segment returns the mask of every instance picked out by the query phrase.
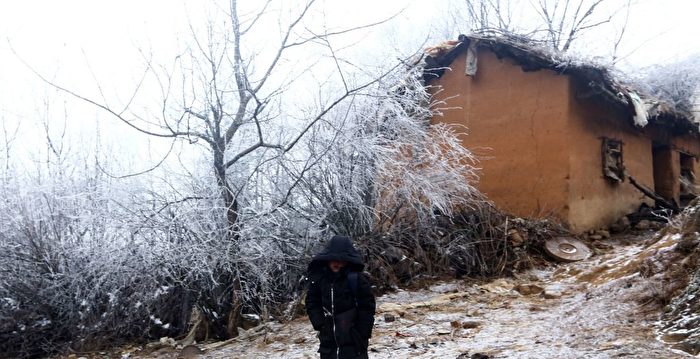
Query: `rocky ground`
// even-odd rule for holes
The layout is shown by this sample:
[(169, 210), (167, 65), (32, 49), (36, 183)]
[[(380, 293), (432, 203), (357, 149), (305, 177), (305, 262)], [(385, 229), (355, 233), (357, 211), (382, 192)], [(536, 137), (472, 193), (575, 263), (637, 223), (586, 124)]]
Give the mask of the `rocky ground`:
[[(555, 265), (522, 273), (514, 278), (502, 278), (487, 282), (460, 280), (437, 282), (424, 290), (395, 292), (380, 297), (373, 338), (370, 343), (370, 358), (679, 358), (694, 357), (684, 352), (672, 349), (672, 343), (665, 343), (655, 330), (659, 316), (659, 307), (645, 305), (646, 298), (654, 295), (653, 290), (638, 273), (639, 264), (658, 253), (671, 250), (675, 244), (673, 236), (667, 236), (649, 245), (653, 232), (615, 237), (597, 242), (594, 256), (582, 262)], [(182, 349), (171, 346), (175, 341), (167, 340), (142, 347), (125, 348), (117, 354), (123, 358), (166, 358), (187, 357), (226, 358), (316, 358), (317, 338), (305, 317), (286, 324), (270, 323), (246, 331), (239, 338)]]

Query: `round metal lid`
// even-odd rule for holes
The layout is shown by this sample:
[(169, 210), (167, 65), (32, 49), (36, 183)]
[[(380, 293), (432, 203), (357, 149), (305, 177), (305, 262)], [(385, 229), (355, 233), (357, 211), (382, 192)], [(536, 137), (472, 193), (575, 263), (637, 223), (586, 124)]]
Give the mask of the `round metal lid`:
[(575, 238), (571, 237), (556, 237), (550, 239), (545, 242), (545, 248), (546, 252), (557, 260), (569, 262), (579, 261), (587, 258), (591, 255), (591, 251), (586, 244)]

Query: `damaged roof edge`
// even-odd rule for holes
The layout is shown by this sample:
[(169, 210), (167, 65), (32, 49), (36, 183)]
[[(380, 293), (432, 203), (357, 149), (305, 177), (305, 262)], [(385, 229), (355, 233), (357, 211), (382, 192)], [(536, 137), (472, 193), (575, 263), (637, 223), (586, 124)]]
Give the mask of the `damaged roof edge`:
[(423, 75), (423, 79), (426, 84), (431, 80), (437, 79), (441, 77), (452, 62), (464, 51), (468, 48), (471, 40), (465, 35), (459, 35), (457, 44), (452, 47), (448, 52), (441, 56), (426, 55), (424, 59), (425, 65)]
[(476, 34), (467, 35), (461, 34), (456, 41), (449, 41), (434, 47), (428, 48), (424, 59), (423, 82), (427, 84), (441, 77), (457, 57), (467, 50), (474, 41), (473, 47), (487, 49), (494, 53), (499, 59), (508, 58), (512, 60), (525, 71), (551, 70), (558, 74), (572, 76), (582, 81), (590, 90), (587, 96), (594, 96), (628, 112), (637, 127), (643, 127), (651, 122), (668, 128), (675, 133), (700, 133), (699, 128), (692, 114), (681, 111), (655, 97), (641, 92), (617, 80), (608, 68), (589, 63), (575, 62), (547, 49), (527, 43), (522, 38), (506, 36), (487, 36)]

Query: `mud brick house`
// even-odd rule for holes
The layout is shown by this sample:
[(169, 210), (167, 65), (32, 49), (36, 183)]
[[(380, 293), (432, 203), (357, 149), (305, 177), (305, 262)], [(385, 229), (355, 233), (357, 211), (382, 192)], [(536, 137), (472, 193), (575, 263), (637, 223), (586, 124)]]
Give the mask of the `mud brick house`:
[(577, 232), (609, 225), (622, 216), (636, 211), (643, 202), (653, 206), (655, 201), (633, 185), (631, 179), (671, 203), (681, 204), (686, 191), (694, 186), (700, 152), (700, 136), (692, 115), (621, 84), (607, 69), (595, 65), (560, 60), (551, 54), (519, 41), (504, 38), (461, 34), (458, 40), (428, 50), (423, 81), (430, 86), (434, 100), (443, 101), (444, 110), (431, 121), (465, 125), (469, 133), (462, 138), (463, 144), (481, 157), (482, 172), (478, 186), (498, 207), (521, 217), (554, 217)]

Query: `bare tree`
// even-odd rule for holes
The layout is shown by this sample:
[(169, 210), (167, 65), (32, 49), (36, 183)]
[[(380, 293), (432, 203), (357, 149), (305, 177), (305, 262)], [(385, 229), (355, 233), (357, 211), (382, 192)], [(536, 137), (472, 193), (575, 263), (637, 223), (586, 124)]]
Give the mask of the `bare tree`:
[[(280, 270), (269, 267), (270, 247), (280, 247), (286, 238), (278, 234), (261, 238), (260, 233), (270, 226), (293, 223), (276, 215), (281, 214), (301, 179), (294, 178), (277, 191), (286, 195), (274, 197), (261, 195), (260, 176), (280, 161), (293, 162), (305, 155), (303, 150), (297, 150), (319, 123), (331, 121), (341, 107), (376, 86), (394, 67), (389, 65), (382, 71), (349, 73), (346, 69), (356, 70), (355, 65), (342, 59), (332, 40), (343, 35), (381, 23), (371, 23), (349, 28), (327, 28), (310, 22), (317, 0), (308, 0), (300, 4), (269, 0), (241, 10), (244, 4), (231, 0), (226, 8), (216, 8), (206, 24), (190, 24), (191, 38), (172, 66), (162, 66), (152, 63), (148, 55), (143, 56), (146, 66), (143, 77), (123, 104), (106, 98), (98, 83), (99, 96), (95, 98), (67, 88), (38, 74), (48, 84), (104, 111), (117, 120), (145, 135), (203, 146), (207, 151), (207, 166), (214, 185), (204, 180), (195, 193), (181, 193), (172, 186), (168, 194), (152, 196), (162, 204), (146, 215), (138, 231), (139, 237), (153, 232), (171, 234), (174, 225), (198, 245), (196, 253), (206, 257), (210, 252), (222, 253), (213, 264), (206, 266), (210, 280), (192, 282), (187, 271), (179, 269), (170, 277), (183, 294), (182, 307), (187, 306), (192, 296), (209, 321), (215, 336), (224, 337), (236, 334), (242, 311), (253, 303), (262, 308), (269, 289), (282, 287), (268, 281), (268, 273)], [(148, 109), (141, 111), (143, 98), (150, 98), (149, 85), (160, 92), (156, 114)], [(305, 101), (298, 94), (310, 87), (317, 94)], [(207, 209), (193, 209), (184, 202), (195, 202)], [(278, 30), (275, 39), (259, 35), (273, 33)], [(220, 245), (212, 245), (212, 238), (217, 238)], [(262, 184), (280, 182), (263, 179)], [(304, 257), (297, 251), (294, 261)], [(298, 247), (282, 251), (287, 255)], [(151, 231), (147, 227), (152, 224), (159, 225)], [(316, 160), (309, 160), (307, 166), (313, 166)]]
[(8, 177), (10, 169), (11, 163), (10, 159), (11, 157), (13, 143), (16, 141), (19, 130), (20, 129), (21, 121), (19, 121), (13, 129), (7, 126), (10, 123), (3, 118), (0, 121), (2, 124), (2, 128), (3, 148), (4, 152), (3, 161), (3, 182), (6, 183), (9, 179)]
[(632, 0), (627, 0), (626, 6), (624, 8), (624, 20), (621, 25), (619, 29), (616, 29), (616, 35), (614, 41), (612, 52), (612, 63), (616, 64), (620, 57), (619, 53), (621, 45), (626, 33), (627, 27), (629, 20), (632, 7)]
[[(218, 186), (229, 238), (236, 239), (239, 229), (240, 194), (250, 173), (234, 173), (237, 166), (248, 167), (244, 162), (252, 158), (282, 156), (293, 150), (316, 123), (328, 116), (330, 111), (341, 103), (357, 95), (380, 79), (382, 75), (362, 81), (353, 81), (344, 74), (329, 41), (333, 37), (377, 24), (368, 24), (352, 28), (340, 29), (313, 28), (305, 22), (317, 0), (309, 0), (296, 7), (289, 9), (270, 0), (250, 12), (240, 14), (238, 0), (231, 0), (228, 10), (228, 18), (207, 23), (203, 34), (192, 25), (192, 41), (171, 68), (158, 67), (148, 61), (145, 77), (121, 109), (104, 99), (97, 100), (73, 91), (42, 77), (45, 82), (101, 109), (125, 124), (144, 134), (160, 138), (174, 138), (194, 143), (202, 141), (209, 152), (212, 170)], [(305, 51), (316, 52), (326, 48), (327, 54), (337, 66), (336, 78), (343, 83), (341, 87), (319, 91), (317, 106), (296, 117), (280, 112), (280, 107), (285, 105), (290, 92), (298, 90), (299, 77), (310, 71), (317, 59), (310, 58), (301, 70), (288, 67), (292, 56), (297, 56), (301, 48), (311, 48)], [(156, 81), (162, 94), (161, 109), (158, 116), (133, 112), (131, 106), (147, 78)], [(270, 39), (255, 37), (275, 23), (281, 24), (279, 36), (270, 47)], [(294, 122), (294, 132), (280, 135), (278, 129), (285, 122)], [(289, 17), (270, 19), (271, 14), (289, 12)], [(256, 42), (265, 41), (266, 47), (254, 46)]]
[[(473, 24), (475, 32), (493, 32), (520, 37), (532, 41), (541, 41), (548, 47), (563, 52), (569, 51), (573, 43), (591, 30), (601, 28), (611, 23), (614, 17), (621, 11), (626, 11), (625, 19), (618, 36), (614, 40), (614, 49), (618, 47), (626, 26), (632, 1), (612, 0), (540, 0), (518, 3), (518, 6), (509, 1), (493, 0), (466, 0), (466, 16), (468, 21)], [(515, 14), (525, 15), (531, 14), (537, 17), (540, 21), (533, 21), (526, 16), (524, 20), (516, 19)]]
[(484, 0), (474, 1), (466, 0), (467, 18), (475, 30), (484, 31), (495, 30), (500, 32), (511, 33), (515, 32), (514, 24), (512, 19), (513, 15), (513, 11), (510, 1), (492, 0)]
[(540, 15), (545, 26), (545, 39), (552, 48), (565, 52), (570, 48), (572, 43), (584, 33), (589, 30), (610, 22), (614, 14), (600, 16), (598, 9), (607, 0), (567, 0), (561, 1), (539, 0), (536, 9)]

